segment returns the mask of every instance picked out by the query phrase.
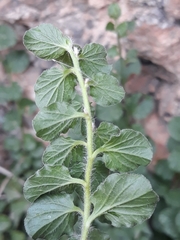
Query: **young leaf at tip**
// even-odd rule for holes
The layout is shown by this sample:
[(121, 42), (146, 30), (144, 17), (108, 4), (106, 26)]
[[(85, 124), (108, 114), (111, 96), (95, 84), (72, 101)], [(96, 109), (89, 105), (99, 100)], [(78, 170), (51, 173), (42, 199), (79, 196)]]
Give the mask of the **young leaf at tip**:
[(51, 24), (40, 24), (39, 26), (32, 28), (25, 33), (24, 38), (24, 44), (26, 48), (30, 51), (31, 51), (38, 57), (48, 60), (55, 60), (57, 59), (65, 53), (69, 48), (70, 47), (72, 47), (72, 42), (70, 38), (62, 34), (62, 32)]

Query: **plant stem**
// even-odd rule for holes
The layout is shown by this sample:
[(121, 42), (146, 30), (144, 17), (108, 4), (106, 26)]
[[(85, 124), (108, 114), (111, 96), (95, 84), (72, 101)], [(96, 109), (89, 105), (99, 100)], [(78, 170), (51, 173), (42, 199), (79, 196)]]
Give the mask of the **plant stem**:
[(86, 121), (87, 141), (87, 161), (85, 173), (85, 179), (86, 185), (84, 188), (84, 206), (83, 223), (82, 227), (81, 240), (86, 240), (88, 236), (89, 228), (90, 226), (87, 221), (90, 215), (91, 207), (90, 194), (91, 196), (91, 177), (93, 165), (93, 159), (94, 161), (93, 154), (93, 132), (91, 110), (89, 102), (87, 90), (81, 71), (78, 58), (72, 50), (69, 51), (73, 62), (74, 67), (74, 71), (76, 75), (82, 92), (82, 96), (84, 105), (84, 112), (86, 115)]
[[(116, 34), (117, 39), (117, 43), (119, 55), (120, 59), (122, 54), (121, 46), (120, 37), (119, 37), (117, 32), (115, 32)], [(115, 22), (115, 30), (118, 24), (117, 19)]]

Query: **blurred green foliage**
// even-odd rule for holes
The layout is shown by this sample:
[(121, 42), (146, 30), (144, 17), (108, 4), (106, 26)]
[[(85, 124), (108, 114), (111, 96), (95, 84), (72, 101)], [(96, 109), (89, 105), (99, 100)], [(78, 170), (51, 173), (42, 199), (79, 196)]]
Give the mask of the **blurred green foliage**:
[(8, 49), (10, 52), (1, 59), (4, 69), (7, 74), (7, 82), (3, 84), (0, 84), (0, 106), (3, 112), (0, 120), (1, 128), (1, 137), (3, 137), (3, 148), (5, 152), (6, 158), (4, 161), (8, 162), (8, 173), (2, 171), (7, 169), (2, 168), (0, 174), (0, 240), (29, 240), (25, 232), (23, 222), (25, 213), (29, 205), (22, 195), (24, 180), (28, 177), (41, 166), (41, 157), (44, 150), (43, 144), (36, 140), (32, 134), (26, 133), (25, 129), (29, 129), (29, 123), (33, 117), (37, 110), (35, 103), (29, 99), (23, 97), (22, 90), (20, 86), (15, 82), (11, 82), (11, 74), (24, 72), (29, 67), (29, 59), (28, 55), (24, 50), (12, 51), (10, 47), (13, 47), (16, 43), (16, 35), (13, 29), (7, 25), (0, 25), (0, 50)]
[[(108, 14), (111, 19), (106, 26), (106, 30), (112, 32), (116, 35), (117, 41), (116, 45), (111, 46), (107, 51), (110, 62), (113, 58), (113, 62), (115, 62), (112, 67), (112, 72), (114, 76), (118, 79), (121, 85), (125, 86), (128, 79), (133, 73), (138, 75), (141, 71), (141, 64), (138, 58), (136, 49), (131, 49), (127, 51), (125, 56), (122, 56), (122, 47), (121, 40), (126, 37), (130, 32), (134, 30), (135, 26), (135, 21), (123, 22), (119, 22), (121, 14), (121, 10), (116, 2), (108, 6)], [(146, 118), (154, 109), (154, 100), (152, 96), (146, 96), (140, 93), (134, 94), (126, 94), (126, 100), (119, 104), (109, 107), (96, 106), (96, 116), (99, 121), (107, 121), (113, 123), (121, 128), (132, 128), (139, 131), (143, 132), (143, 128), (141, 126), (140, 121)]]

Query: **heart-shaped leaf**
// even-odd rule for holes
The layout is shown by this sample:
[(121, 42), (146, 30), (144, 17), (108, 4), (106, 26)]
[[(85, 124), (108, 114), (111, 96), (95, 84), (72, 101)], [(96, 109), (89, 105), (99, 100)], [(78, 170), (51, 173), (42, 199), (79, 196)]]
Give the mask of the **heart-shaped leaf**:
[(121, 10), (118, 4), (119, 3), (113, 3), (109, 5), (108, 8), (108, 13), (109, 17), (113, 18), (114, 19), (118, 19), (121, 15)]
[(104, 154), (103, 153), (103, 158), (105, 162), (107, 168), (108, 168), (113, 171), (117, 171), (124, 172), (135, 170), (138, 166), (145, 165), (146, 165), (151, 161), (152, 155), (152, 148), (149, 142), (145, 137), (144, 135), (139, 132), (133, 131), (135, 130), (126, 129), (122, 130), (119, 136), (115, 136), (113, 137), (100, 148)]
[(115, 30), (117, 33), (119, 37), (125, 37), (127, 35), (128, 27), (128, 23), (127, 22), (123, 22), (121, 23), (117, 26)]
[(65, 132), (75, 123), (75, 119), (84, 117), (84, 114), (75, 110), (78, 108), (79, 104), (77, 104), (76, 109), (72, 106), (71, 105), (64, 102), (62, 103), (54, 103), (49, 106), (45, 108), (37, 114), (33, 121), (33, 126), (37, 133), (37, 136), (43, 139), (48, 141), (52, 140), (57, 137), (60, 133)]
[(94, 79), (88, 82), (88, 83), (90, 87), (90, 95), (94, 98), (96, 103), (102, 106), (107, 106), (114, 105), (118, 103), (124, 98), (125, 94), (124, 90), (119, 84), (116, 78), (112, 76), (105, 74), (98, 73), (91, 78)]
[(102, 215), (111, 222), (113, 226), (118, 227), (131, 227), (142, 222), (151, 217), (158, 199), (149, 182), (145, 177), (141, 175), (131, 174), (121, 174), (115, 173), (108, 176), (104, 182), (99, 185), (99, 186), (92, 196), (91, 200), (94, 206), (94, 209), (89, 219), (90, 222), (96, 218)]
[(69, 48), (70, 47), (72, 47), (72, 41), (67, 36), (63, 35), (59, 29), (50, 24), (42, 24), (38, 26), (27, 31), (24, 36), (24, 44), (29, 51), (31, 51), (37, 56), (43, 59), (50, 60), (57, 59), (65, 53)]
[(68, 69), (51, 68), (51, 69), (44, 71), (39, 78), (35, 86), (36, 98), (36, 103), (39, 108), (47, 107), (49, 105), (55, 102), (63, 102), (63, 101), (67, 102), (71, 99), (72, 99), (73, 94), (75, 85), (75, 76), (73, 75), (69, 69)]
[(114, 23), (110, 22), (108, 22), (106, 26), (106, 30), (109, 31), (114, 31)]
[(91, 77), (96, 73), (102, 72), (103, 73), (110, 73), (111, 68), (112, 67), (107, 64), (107, 62), (106, 58), (107, 54), (105, 49), (102, 45), (94, 43), (89, 44), (85, 45), (81, 52), (79, 56), (80, 67), (82, 71), (87, 77)]
[(59, 240), (62, 235), (67, 233), (68, 234), (73, 231), (73, 226), (75, 222), (75, 212), (80, 210), (74, 204), (71, 196), (66, 194), (61, 195), (43, 196), (30, 206), (28, 210), (26, 219), (25, 220), (25, 227), (28, 235), (35, 239), (41, 238), (49, 240), (51, 239), (55, 240)]
[(42, 195), (49, 192), (59, 188), (70, 184), (77, 183), (79, 184), (83, 182), (79, 179), (76, 179), (71, 177), (67, 168), (63, 166), (58, 165), (54, 166), (49, 166), (45, 165), (42, 169), (38, 170), (36, 173), (26, 180), (24, 187), (24, 194), (25, 198), (31, 202), (33, 202)]

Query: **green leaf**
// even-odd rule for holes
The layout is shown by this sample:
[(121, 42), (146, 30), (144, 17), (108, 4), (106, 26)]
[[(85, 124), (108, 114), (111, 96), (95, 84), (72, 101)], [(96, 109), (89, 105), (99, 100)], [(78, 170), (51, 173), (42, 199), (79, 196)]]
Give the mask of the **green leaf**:
[(10, 232), (11, 240), (26, 240), (27, 239), (25, 233), (24, 233), (20, 231), (15, 230), (11, 230)]
[(9, 111), (5, 116), (3, 120), (4, 120), (3, 125), (3, 129), (6, 131), (11, 131), (17, 129), (19, 127), (20, 127), (22, 121), (22, 117), (19, 111), (15, 110), (11, 110), (13, 111)]
[(119, 37), (125, 37), (127, 35), (128, 27), (128, 23), (126, 22), (122, 22), (124, 23), (121, 23), (117, 26), (115, 30), (117, 33)]
[(0, 233), (5, 231), (10, 228), (11, 224), (11, 222), (9, 218), (5, 215), (4, 214), (0, 214), (0, 224), (1, 222), (0, 227)]
[(30, 134), (24, 134), (23, 139), (23, 149), (27, 151), (30, 151), (35, 150), (36, 146), (36, 141), (34, 137)]
[(61, 137), (53, 141), (47, 148), (44, 153), (43, 158), (43, 162), (46, 164), (50, 165), (63, 164), (64, 161), (66, 161), (70, 162), (72, 159), (77, 162), (78, 161), (82, 161), (83, 159), (83, 149), (82, 142), (80, 141), (74, 140), (68, 137), (69, 138), (65, 138), (61, 136)]
[(102, 45), (94, 43), (92, 43), (84, 46), (80, 55), (79, 54), (79, 59), (80, 67), (82, 71), (87, 77), (91, 77), (95, 74), (100, 72), (104, 73), (109, 74), (111, 70), (111, 67), (112, 66), (108, 65), (106, 58), (107, 54), (105, 49)]
[(133, 60), (135, 61), (131, 60), (131, 61), (130, 65), (129, 63), (125, 70), (125, 75), (127, 79), (131, 74), (135, 74), (137, 75), (141, 73), (141, 64), (139, 60), (139, 59), (134, 60), (136, 59)]
[(129, 95), (126, 97), (125, 106), (124, 105), (126, 112), (130, 115), (132, 115), (138, 105), (140, 100), (142, 96), (142, 94), (140, 93), (135, 93), (137, 94)]
[(109, 5), (108, 8), (108, 13), (109, 17), (113, 18), (114, 19), (118, 19), (120, 17), (121, 13), (121, 11), (119, 5), (117, 3), (113, 3)]
[(177, 141), (171, 137), (168, 139), (167, 147), (170, 153), (171, 152), (175, 150), (180, 151), (180, 142), (178, 141)]
[(59, 64), (64, 65), (66, 67), (73, 67), (73, 64), (72, 59), (69, 53), (70, 52), (66, 52), (61, 56), (59, 56), (56, 60)]
[(82, 178), (83, 174), (84, 175), (85, 164), (82, 157), (81, 159), (81, 163), (80, 161), (78, 162), (76, 158), (75, 159), (71, 159), (73, 160), (67, 164), (64, 165), (68, 166), (71, 176), (77, 178)]
[(119, 121), (123, 114), (122, 108), (120, 104), (116, 104), (118, 105), (113, 105), (109, 107), (104, 107), (97, 105), (96, 108), (96, 115), (98, 119), (102, 121), (113, 122), (117, 122)]
[(101, 183), (93, 195), (92, 194), (91, 200), (94, 206), (94, 209), (90, 217), (89, 221), (91, 221), (99, 216), (104, 215), (106, 219), (110, 221), (114, 227), (131, 227), (141, 223), (147, 219), (151, 217), (158, 199), (157, 195), (152, 190), (152, 188), (149, 182), (145, 177), (141, 175), (131, 174), (121, 174), (115, 173), (107, 177), (105, 181)]
[(88, 239), (89, 240), (110, 240), (109, 236), (102, 232), (96, 229), (92, 229), (89, 234)]
[(39, 199), (28, 209), (27, 216), (25, 220), (25, 227), (28, 234), (30, 236), (34, 239), (41, 238), (49, 240), (51, 239), (55, 240), (59, 240), (62, 235), (67, 233), (68, 234), (73, 231), (73, 226), (75, 222), (75, 212), (78, 211), (78, 208), (74, 206), (73, 201), (71, 196), (66, 194), (58, 195), (44, 196)]
[(172, 207), (180, 208), (180, 200), (179, 202), (180, 198), (180, 189), (170, 189), (165, 196), (165, 199), (166, 203)]
[(109, 174), (109, 169), (106, 168), (104, 163), (101, 160), (97, 159), (98, 160), (94, 163), (93, 167), (92, 178), (92, 192), (94, 192), (100, 184), (101, 183), (104, 181)]
[(134, 30), (136, 26), (136, 25), (135, 21), (129, 21), (127, 22), (128, 24), (128, 31), (130, 31), (130, 32)]
[(109, 31), (114, 31), (114, 24), (112, 22), (108, 22), (106, 26), (106, 30)]
[(90, 87), (90, 95), (94, 98), (96, 103), (102, 106), (107, 106), (114, 105), (118, 103), (124, 98), (125, 94), (124, 89), (121, 87), (120, 87), (118, 82), (117, 79), (112, 76), (106, 74), (102, 74), (101, 73), (94, 75), (92, 79), (88, 83)]
[(94, 140), (96, 145), (96, 149), (97, 148), (101, 147), (104, 143), (110, 141), (108, 140), (114, 136), (119, 136), (120, 134), (120, 129), (115, 125), (111, 123), (105, 122), (101, 122), (99, 126), (96, 130), (95, 135), (95, 140)]
[(66, 186), (70, 184), (77, 183), (79, 184), (79, 179), (76, 179), (71, 177), (67, 168), (63, 166), (58, 165), (54, 166), (49, 166), (45, 165), (42, 169), (38, 170), (35, 174), (26, 180), (24, 187), (24, 195), (27, 200), (31, 202), (33, 202), (42, 195), (46, 193), (50, 192), (61, 187)]
[(171, 186), (170, 187), (170, 182), (166, 180), (166, 181), (161, 178), (156, 176), (156, 175), (147, 174), (148, 178), (150, 181), (152, 185), (154, 190), (158, 193), (158, 195), (162, 196), (164, 198), (168, 193), (169, 189)]
[(10, 217), (14, 227), (18, 228), (21, 218), (22, 220), (22, 215), (24, 218), (24, 214), (27, 210), (29, 204), (27, 202), (24, 198), (25, 197), (20, 197), (22, 198), (15, 200), (17, 201), (13, 201), (10, 205), (10, 209), (11, 215)]
[(157, 175), (161, 178), (165, 180), (172, 180), (174, 175), (174, 173), (169, 167), (168, 161), (166, 160), (160, 160), (160, 162), (159, 160), (155, 166), (155, 169), (154, 170), (156, 175)]
[(138, 123), (135, 123), (131, 125), (131, 127), (133, 130), (141, 132), (143, 134), (145, 134), (144, 127), (143, 128), (142, 124)]
[(162, 210), (159, 215), (158, 218), (160, 224), (162, 229), (163, 229), (163, 232), (167, 234), (169, 236), (174, 238), (175, 239), (179, 239), (179, 235), (178, 230), (176, 227), (175, 223), (175, 219), (177, 214), (177, 209), (169, 208), (165, 208), (167, 209)]
[(75, 108), (68, 104), (63, 102), (64, 103), (54, 103), (49, 106), (45, 108), (37, 114), (33, 121), (33, 125), (38, 137), (42, 138), (42, 139), (50, 141), (57, 137), (60, 133), (66, 132), (75, 122), (76, 118), (80, 118), (84, 117), (84, 114), (80, 112), (77, 112)]
[(22, 196), (22, 186), (13, 178), (11, 178), (11, 179), (6, 186), (6, 187), (4, 191), (4, 192), (6, 196), (6, 200), (9, 204), (10, 203), (16, 200), (21, 198)]
[(9, 101), (15, 101), (19, 100), (22, 96), (22, 90), (20, 86), (15, 82), (13, 82), (10, 86), (6, 86), (0, 85), (0, 103), (3, 103)]
[(16, 36), (14, 31), (13, 28), (8, 25), (4, 24), (5, 25), (0, 25), (0, 50), (4, 50), (15, 45), (16, 43)]
[(175, 220), (175, 224), (180, 234), (180, 211), (178, 211), (178, 215), (177, 213)]
[(0, 213), (2, 213), (7, 205), (7, 204), (6, 200), (1, 200), (0, 203)]
[(20, 150), (21, 144), (20, 140), (16, 137), (8, 136), (7, 136), (4, 141), (4, 147), (5, 149), (10, 151), (14, 151), (16, 152)]
[(37, 56), (43, 59), (49, 60), (53, 60), (53, 59), (57, 60), (60, 56), (64, 55), (67, 50), (71, 47), (72, 47), (72, 43), (71, 39), (61, 33), (61, 31), (52, 25), (50, 24), (42, 24), (34, 28), (32, 28), (25, 33), (24, 40), (24, 44), (29, 51), (31, 51)]
[(175, 151), (171, 152), (168, 158), (168, 162), (170, 169), (174, 171), (175, 172), (180, 172), (180, 158), (179, 160), (180, 155), (180, 151), (178, 150), (173, 150)]
[(3, 66), (4, 66), (6, 72), (9, 73), (21, 73), (25, 71), (28, 68), (29, 64), (29, 57), (27, 53), (23, 50), (14, 50), (16, 51), (12, 51), (7, 55), (6, 56), (3, 62)]
[(175, 117), (169, 122), (168, 127), (170, 134), (171, 137), (178, 141), (180, 141), (180, 117)]
[(119, 53), (118, 52), (117, 46), (113, 46), (107, 50), (107, 52), (108, 56), (112, 58), (116, 56), (118, 56)]
[(145, 118), (153, 111), (154, 107), (154, 99), (151, 97), (147, 97), (149, 98), (145, 98), (141, 103), (139, 103), (135, 110), (133, 114), (133, 117), (138, 120), (144, 119)]
[(66, 102), (71, 99), (74, 91), (75, 83), (75, 76), (67, 69), (62, 69), (54, 68), (54, 67), (50, 69), (43, 72), (37, 81), (36, 86), (35, 84), (36, 102), (37, 106), (41, 109), (41, 108), (46, 107), (51, 104), (55, 102), (61, 102), (66, 101)]
[(100, 152), (103, 152), (103, 160), (105, 161), (106, 167), (113, 171), (117, 171), (124, 172), (135, 170), (138, 166), (144, 165), (143, 166), (148, 164), (151, 160), (152, 156), (152, 148), (149, 142), (145, 137), (145, 136), (140, 133), (133, 130), (127, 129), (121, 131), (120, 136), (115, 136), (113, 137), (108, 141), (100, 148)]
[(135, 63), (133, 62), (137, 61), (137, 50), (133, 49), (131, 49), (127, 51), (126, 58), (126, 63)]

